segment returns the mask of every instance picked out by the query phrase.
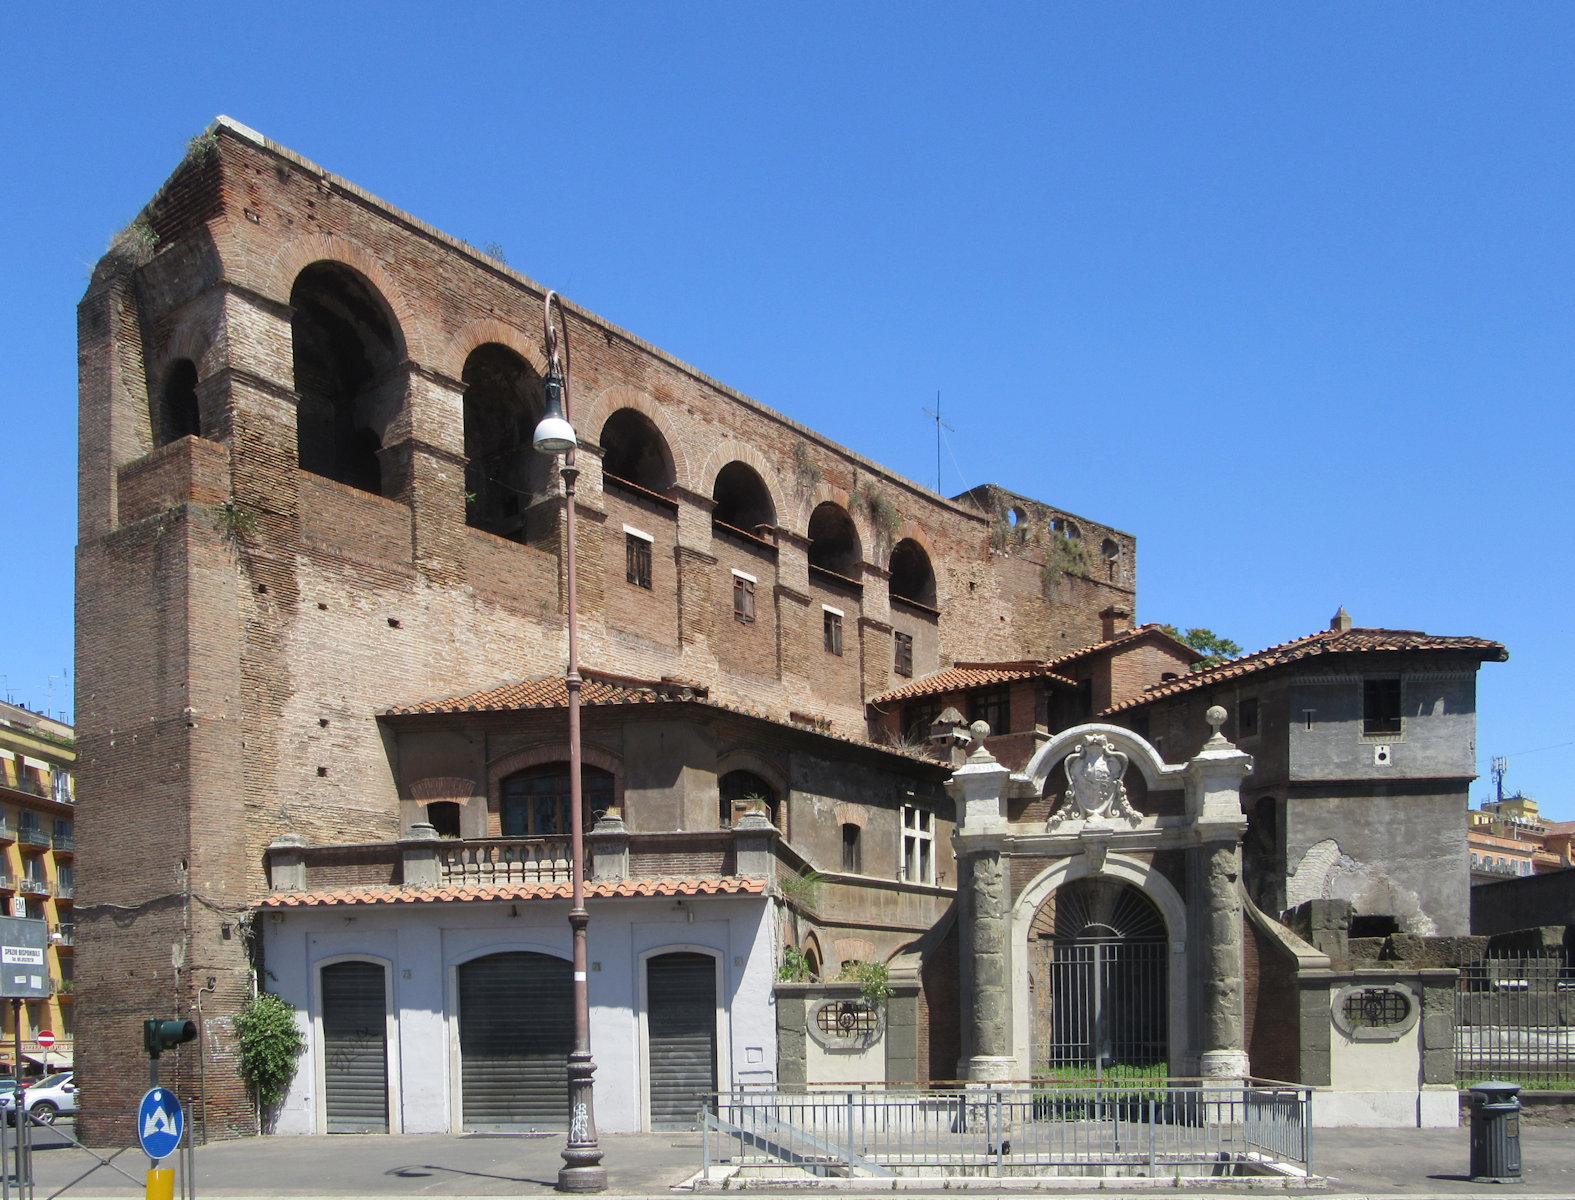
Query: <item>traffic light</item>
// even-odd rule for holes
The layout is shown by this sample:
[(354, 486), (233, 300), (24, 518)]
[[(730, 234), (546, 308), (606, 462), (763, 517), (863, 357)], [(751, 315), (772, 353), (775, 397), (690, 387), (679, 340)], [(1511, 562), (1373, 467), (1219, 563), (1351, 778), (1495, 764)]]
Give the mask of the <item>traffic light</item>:
[(197, 1036), (197, 1027), (193, 1021), (148, 1019), (144, 1023), (144, 1050), (153, 1059), (159, 1058), (161, 1051), (173, 1048), (183, 1043), (191, 1041)]

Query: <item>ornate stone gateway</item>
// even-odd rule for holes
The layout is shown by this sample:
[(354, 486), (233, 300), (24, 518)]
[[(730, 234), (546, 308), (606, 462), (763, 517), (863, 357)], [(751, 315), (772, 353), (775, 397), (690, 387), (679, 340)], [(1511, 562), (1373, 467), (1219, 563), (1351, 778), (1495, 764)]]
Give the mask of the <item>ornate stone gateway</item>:
[[(1069, 729), (1047, 740), (1019, 774), (1008, 771), (983, 748), (989, 727), (976, 723), (970, 754), (947, 786), (958, 804), (959, 916), (963, 1051), (960, 1073), (970, 1080), (1028, 1079), (1037, 1073), (1135, 1072), (1225, 1078), (1245, 1076), (1240, 842), (1245, 826), (1238, 789), (1253, 762), (1219, 733), (1226, 711), (1215, 706), (1207, 714), (1214, 733), (1190, 762), (1167, 765), (1149, 743), (1128, 729), (1098, 723)], [(1009, 815), (1049, 799), (1055, 808), (1050, 819), (1012, 821)], [(1126, 778), (1129, 767), (1142, 774), (1141, 812), (1129, 796)]]

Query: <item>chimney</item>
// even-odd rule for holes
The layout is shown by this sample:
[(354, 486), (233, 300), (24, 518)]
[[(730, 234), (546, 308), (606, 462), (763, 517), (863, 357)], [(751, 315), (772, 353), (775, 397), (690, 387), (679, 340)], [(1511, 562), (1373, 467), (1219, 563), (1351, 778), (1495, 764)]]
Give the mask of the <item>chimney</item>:
[(1102, 624), (1102, 640), (1109, 641), (1119, 634), (1132, 631), (1132, 610), (1122, 605), (1113, 605), (1100, 612)]
[(1332, 631), (1344, 632), (1350, 630), (1353, 624), (1351, 616), (1342, 605), (1330, 622), (1330, 627)]

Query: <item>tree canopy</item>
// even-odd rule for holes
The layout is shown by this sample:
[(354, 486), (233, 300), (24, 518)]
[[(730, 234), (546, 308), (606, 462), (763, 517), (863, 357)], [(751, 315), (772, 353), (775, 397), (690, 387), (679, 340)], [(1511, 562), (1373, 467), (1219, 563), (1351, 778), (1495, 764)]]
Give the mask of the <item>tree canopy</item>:
[(1203, 670), (1240, 656), (1243, 650), (1239, 644), (1206, 628), (1192, 628), (1182, 632), (1169, 625), (1162, 625), (1161, 630), (1206, 656), (1191, 667), (1193, 671)]

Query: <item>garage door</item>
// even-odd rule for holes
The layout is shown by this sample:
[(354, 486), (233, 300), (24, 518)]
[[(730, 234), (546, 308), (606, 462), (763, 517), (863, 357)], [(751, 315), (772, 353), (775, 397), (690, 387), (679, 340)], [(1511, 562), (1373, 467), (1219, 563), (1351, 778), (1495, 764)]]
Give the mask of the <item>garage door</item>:
[(458, 972), (463, 1129), (471, 1131), (567, 1130), (567, 1057), (573, 1044), (572, 967), (567, 960), (530, 952), (510, 952), (486, 956), (460, 965)]
[(322, 1019), (324, 1050), (325, 1109), (328, 1133), (388, 1132), (385, 970), (380, 963), (353, 961), (327, 965), (321, 969)]
[(647, 961), (647, 1022), (650, 1064), (651, 1127), (655, 1129), (692, 1128), (706, 1094), (716, 1090), (716, 960), (710, 956), (691, 952), (677, 952), (653, 957)]

